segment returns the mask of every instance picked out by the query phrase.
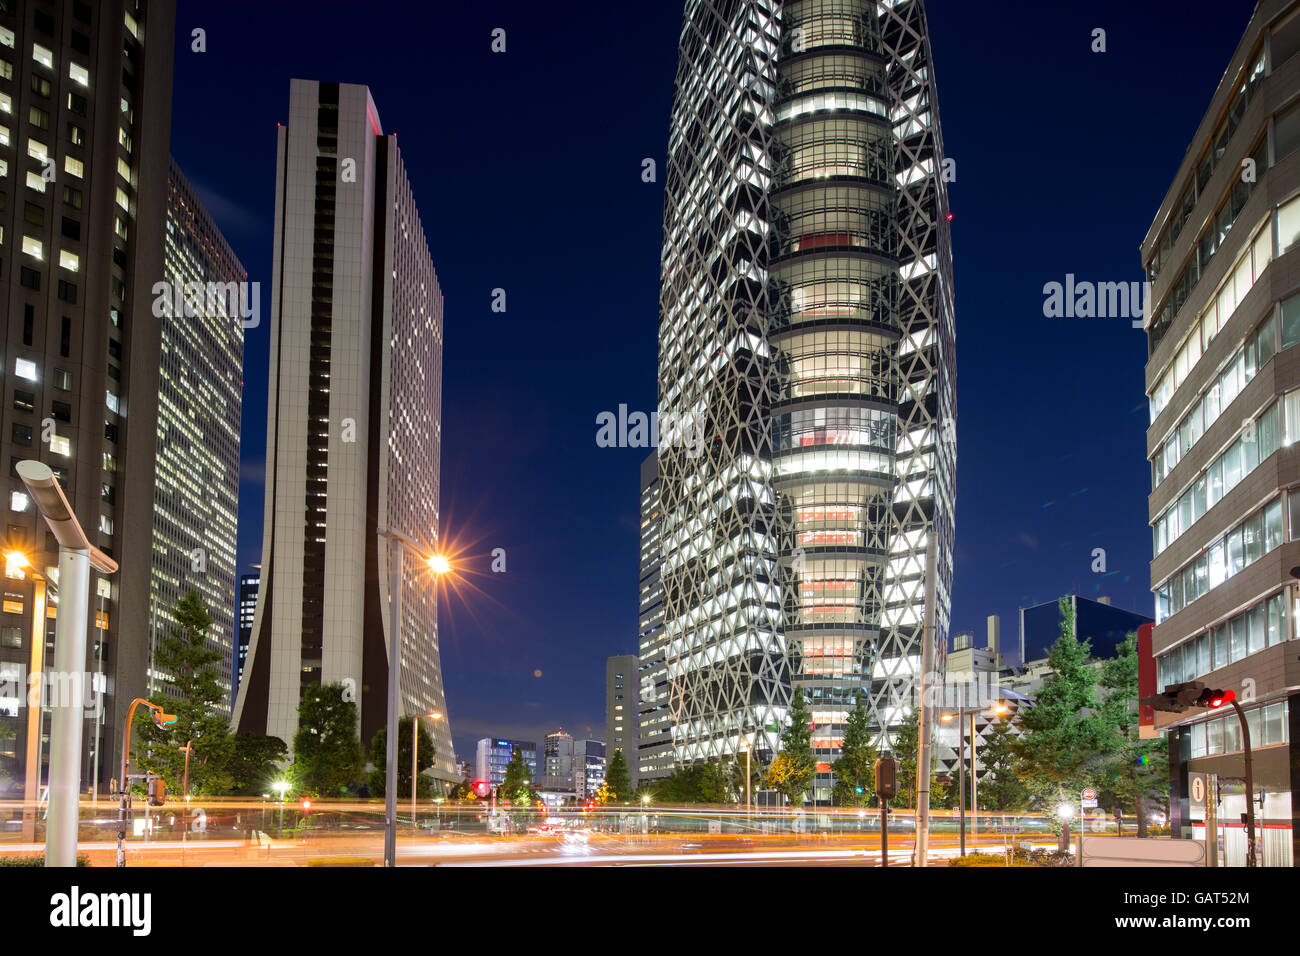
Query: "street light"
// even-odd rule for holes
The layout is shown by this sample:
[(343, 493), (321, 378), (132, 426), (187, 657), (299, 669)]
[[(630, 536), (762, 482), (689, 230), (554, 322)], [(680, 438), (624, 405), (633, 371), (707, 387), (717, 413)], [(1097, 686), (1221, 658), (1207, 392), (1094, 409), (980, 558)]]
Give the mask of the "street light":
[[(427, 713), (413, 718), (412, 791), (411, 795), (412, 809), (412, 825), (414, 830), (417, 825), (416, 815), (417, 811), (416, 805), (418, 789), (418, 755), (419, 721), (423, 718), (428, 718), (434, 721), (443, 719), (442, 713), (436, 710), (432, 710)], [(433, 559), (430, 559), (430, 566), (433, 567)]]
[(745, 797), (746, 803), (746, 812), (747, 826), (750, 826), (751, 806), (750, 781), (751, 779), (751, 747), (747, 737), (742, 737), (741, 741), (741, 745), (745, 753), (746, 761)]
[(38, 687), (43, 687), (44, 658), (46, 641), (47, 578), (33, 568), (27, 555), (16, 550), (5, 553), (7, 575), (16, 577), (15, 572), (31, 576), (33, 584), (32, 625), (28, 684), (23, 829), (23, 843), (34, 843), (36, 814), (39, 795), (43, 690), (38, 692), (36, 703), (32, 703), (30, 690), (34, 681)]
[[(976, 716), (987, 708), (982, 707), (968, 708), (960, 706), (956, 714), (948, 713), (942, 714), (940, 720), (946, 722), (956, 719), (958, 723), (958, 736), (957, 757), (959, 768), (959, 797), (960, 855), (966, 856), (966, 822), (964, 738), (964, 729), (962, 719), (966, 714), (970, 715), (972, 811), (974, 815), (972, 823), (972, 840), (977, 836), (978, 814), (977, 795)], [(1005, 715), (1010, 709), (1003, 700), (998, 700), (992, 708), (996, 714)], [(965, 686), (961, 685), (962, 705), (965, 701)]]
[[(60, 612), (56, 617), (55, 671), (62, 675), (81, 674), (85, 668), (86, 655), (89, 572), (92, 566), (102, 574), (116, 573), (118, 564), (89, 542), (49, 465), (35, 460), (22, 460), (14, 468), (59, 546)], [(83, 707), (83, 694), (73, 694), (73, 700), (52, 707), (49, 777), (49, 801), (45, 866), (75, 867), (78, 835)]]
[(450, 573), (452, 569), (450, 562), (445, 556), (435, 553), (431, 554), (408, 536), (395, 530), (379, 528), (376, 535), (390, 544), (389, 602), (390, 608), (388, 665), (389, 663), (385, 784), (386, 808), (384, 866), (395, 867), (396, 847), (397, 750), (399, 703), (399, 677), (401, 661), (400, 627), (401, 615), (401, 577), (403, 549), (408, 548), (436, 575)]

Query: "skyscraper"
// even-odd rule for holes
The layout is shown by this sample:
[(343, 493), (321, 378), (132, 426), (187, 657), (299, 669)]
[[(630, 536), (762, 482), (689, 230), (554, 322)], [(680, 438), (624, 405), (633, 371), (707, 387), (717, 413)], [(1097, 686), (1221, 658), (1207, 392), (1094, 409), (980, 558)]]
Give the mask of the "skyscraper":
[[(1295, 0), (1259, 0), (1140, 248), (1150, 286), (1146, 388), (1151, 408), (1147, 444), (1152, 480), (1149, 508), (1154, 553), (1150, 568), (1156, 620), (1150, 640), (1156, 691), (1191, 680), (1237, 692), (1251, 727), (1260, 865), (1300, 866), (1300, 671), (1295, 613), (1300, 597), (1294, 570), (1300, 565), (1300, 445), (1300, 295), (1296, 291), (1300, 252), (1300, 6)], [(1172, 836), (1194, 839), (1192, 804), (1203, 821), (1206, 801), (1191, 799), (1190, 780), (1198, 773), (1220, 821), (1233, 821), (1222, 833), (1227, 865), (1245, 865), (1243, 743), (1236, 715), (1195, 709), (1182, 714), (1157, 711), (1142, 736), (1162, 731), (1169, 736)]]
[(260, 566), (253, 565), (258, 568), (258, 573), (242, 574), (239, 579), (239, 594), (236, 647), (232, 679), (233, 686), (236, 693), (244, 675), (246, 664), (248, 647), (250, 643), (257, 602), (257, 598), (260, 582)]
[[(189, 591), (197, 590), (213, 620), (208, 636), (209, 646), (223, 655), (217, 667), (225, 694), (219, 708), (228, 713), (233, 702), (231, 674), (234, 649), (237, 532), (243, 369), (244, 308), (251, 305), (249, 289), (238, 291), (247, 274), (173, 159), (170, 167), (167, 214), (164, 232), (164, 279), (155, 300), (161, 316), (153, 559), (151, 589), (153, 646), (172, 629), (174, 605)], [(150, 679), (166, 693), (168, 676), (150, 658)]]
[[(164, 275), (164, 224), (167, 217), (171, 91), (175, 4), (166, 0), (40, 3), (19, 1), (0, 4), (0, 290), (5, 336), (2, 454), (9, 467), (5, 547), (26, 550), (36, 570), (57, 576), (56, 546), (13, 470), (15, 461), (36, 457), (52, 466), (91, 542), (118, 561), (121, 569), (112, 579), (95, 579), (87, 616), (90, 636), (86, 669), (105, 693), (100, 719), (87, 722), (84, 781), (97, 769), (102, 784), (115, 774), (124, 709), (134, 697), (147, 696), (156, 455), (158, 428), (160, 318), (154, 314), (152, 288)], [(0, 661), (29, 662), (33, 651), (31, 582), (6, 578)], [(18, 753), (25, 744), (20, 723)]]
[(620, 655), (607, 658), (605, 674), (606, 722), (606, 757), (612, 759), (615, 751), (622, 751), (634, 787), (638, 778), (638, 687), (639, 671), (638, 658), (634, 655)]
[[(659, 448), (664, 635), (674, 758), (680, 764), (735, 757), (745, 739), (762, 760), (773, 754), (795, 686), (811, 699), (818, 773), (812, 797), (825, 801), (848, 714), (860, 694), (879, 733), (898, 723), (911, 707), (924, 627), (933, 623), (936, 644), (946, 647), (953, 536), (955, 389), (952, 266), (942, 152), (924, 6), (921, 0), (687, 0), (681, 40), (667, 164), (660, 314), (660, 419), (704, 426), (704, 452), (669, 441)], [(929, 576), (936, 600), (925, 606)]]
[[(292, 741), (301, 693), (311, 685), (343, 683), (359, 703), (361, 739), (368, 742), (385, 722), (390, 561), (402, 561), (400, 708), (406, 716), (446, 710), (439, 663), (434, 576), (413, 555), (378, 538), (379, 529), (392, 529), (435, 549), (440, 542), (438, 512), (443, 301), (396, 137), (383, 134), (378, 111), (365, 86), (293, 80), (288, 125), (279, 130), (268, 415), (266, 502), (261, 584), (246, 673), (233, 716), (240, 731), (264, 732)], [(455, 780), (449, 720), (429, 723), (437, 751), (434, 776)]]
[(674, 766), (669, 703), (669, 689), (663, 621), (664, 612), (663, 591), (660, 575), (661, 550), (660, 533), (661, 516), (660, 491), (657, 456), (652, 453), (640, 466), (640, 536), (638, 633), (639, 677), (637, 683), (637, 752), (628, 757), (629, 772), (637, 783), (660, 779), (670, 774)]

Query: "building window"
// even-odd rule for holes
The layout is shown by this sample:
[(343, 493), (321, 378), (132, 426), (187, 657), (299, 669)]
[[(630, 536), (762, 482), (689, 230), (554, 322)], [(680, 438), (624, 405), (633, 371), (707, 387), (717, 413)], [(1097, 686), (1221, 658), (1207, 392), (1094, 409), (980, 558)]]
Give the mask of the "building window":
[(36, 363), (30, 360), (22, 358), (17, 358), (15, 364), (15, 372), (16, 376), (33, 382), (37, 381), (38, 376)]
[(43, 244), (36, 238), (29, 236), (23, 236), (22, 251), (26, 254), (31, 256), (39, 260), (43, 260)]
[(47, 98), (49, 97), (52, 87), (49, 80), (37, 74), (33, 74), (31, 78), (31, 89), (34, 94)]
[(26, 175), (26, 183), (27, 187), (35, 191), (43, 194), (46, 190), (46, 181), (43, 176), (38, 173), (29, 170)]
[(76, 254), (66, 250), (60, 250), (60, 267), (73, 272), (79, 271), (79, 258)]
[(34, 393), (18, 389), (14, 389), (14, 410), (30, 413), (34, 412), (35, 404), (35, 397)]
[(86, 116), (88, 102), (87, 98), (76, 93), (70, 92), (67, 99), (68, 104), (68, 108), (72, 113), (83, 116)]
[(64, 168), (67, 173), (78, 178), (83, 178), (84, 170), (84, 162), (71, 156), (65, 156), (65, 161)]
[(20, 285), (25, 288), (35, 291), (39, 291), (41, 287), (40, 273), (36, 270), (23, 266), (20, 269)]
[(58, 283), (58, 298), (71, 304), (77, 303), (78, 293), (77, 286), (73, 283), (61, 279)]
[(8, 94), (0, 92), (0, 112), (8, 113), (12, 113), (12, 99)]
[(66, 370), (55, 368), (53, 375), (53, 383), (55, 388), (67, 391), (72, 390), (73, 380), (72, 373)]
[(99, 528), (100, 532), (109, 535), (113, 535), (113, 521), (111, 517), (104, 515), (100, 516)]
[(32, 443), (33, 432), (31, 426), (15, 422), (11, 426), (11, 433), (12, 439), (15, 444), (30, 447)]
[(71, 449), (69, 437), (64, 436), (52, 435), (50, 439), (50, 448), (52, 453), (65, 457), (71, 457)]
[(38, 44), (33, 44), (33, 49), (32, 56), (34, 60), (47, 68), (53, 68), (53, 55), (52, 51)]
[(82, 192), (69, 186), (64, 186), (63, 191), (63, 200), (65, 204), (77, 209), (81, 209), (83, 201)]
[(45, 111), (32, 105), (29, 109), (29, 124), (33, 127), (44, 131), (49, 129), (49, 114)]
[(87, 68), (75, 63), (70, 63), (69, 68), (69, 78), (83, 87), (88, 86), (89, 80), (89, 73)]
[(106, 405), (109, 410), (116, 414), (120, 414), (119, 399), (117, 395), (110, 391), (106, 391)]
[(71, 423), (72, 419), (72, 409), (70, 403), (56, 400), (51, 403), (52, 415), (58, 421), (67, 423)]
[(10, 510), (16, 512), (26, 512), (30, 505), (30, 499), (24, 492), (12, 491), (10, 498)]

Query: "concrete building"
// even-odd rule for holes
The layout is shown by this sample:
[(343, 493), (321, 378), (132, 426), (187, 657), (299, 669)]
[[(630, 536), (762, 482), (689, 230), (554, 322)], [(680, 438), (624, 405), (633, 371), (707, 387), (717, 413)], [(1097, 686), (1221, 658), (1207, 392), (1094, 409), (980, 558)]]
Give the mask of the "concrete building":
[(529, 780), (534, 782), (538, 781), (538, 751), (535, 742), (512, 740), (497, 738), (484, 738), (477, 741), (473, 770), (473, 780), (486, 780), (499, 787), (505, 780), (506, 770), (516, 751), (521, 752), (524, 763), (528, 768)]
[(588, 739), (574, 740), (573, 770), (574, 790), (582, 800), (594, 799), (605, 777), (606, 761), (606, 746), (604, 741)]
[[(241, 314), (256, 293), (246, 284), (247, 274), (174, 160), (170, 165), (167, 213), (164, 229), (164, 285), (157, 288), (156, 311), (161, 312), (157, 443), (151, 589), (153, 647), (174, 628), (173, 608), (190, 590), (197, 591), (212, 618), (207, 643), (220, 654), (221, 710), (228, 715), (233, 703), (235, 656), (236, 565), (243, 369), (244, 322), (253, 320)], [(150, 656), (150, 684), (160, 692), (175, 697), (168, 675)]]
[[(150, 600), (153, 569), (156, 445), (159, 437), (160, 317), (155, 313), (153, 288), (164, 276), (175, 6), (170, 0), (43, 3), (14, 0), (0, 5), (0, 314), (5, 333), (0, 453), (7, 464), (5, 548), (24, 551), (37, 572), (57, 579), (57, 547), (14, 471), (16, 461), (39, 458), (53, 469), (90, 541), (119, 562), (121, 570), (109, 580), (92, 577), (85, 669), (102, 695), (103, 710), (84, 730), (83, 782), (97, 772), (101, 792), (116, 769), (126, 705), (149, 692)], [(15, 569), (6, 577), (0, 624), (0, 671), (53, 659), (46, 638), (54, 621), (42, 621), (33, 635), (33, 587), (29, 576)], [(27, 729), (24, 710), (0, 735), (0, 776), (22, 778)]]
[(260, 581), (260, 566), (255, 566), (259, 572), (240, 575), (239, 584), (238, 624), (233, 677), (233, 686), (236, 692), (242, 680), (246, 665), (248, 647), (250, 643)]
[(541, 788), (548, 791), (563, 792), (571, 792), (575, 791), (574, 766), (574, 738), (561, 728), (545, 737), (541, 782)]
[(606, 714), (606, 759), (612, 759), (615, 751), (623, 751), (631, 781), (636, 787), (638, 764), (638, 716), (639, 662), (636, 655), (623, 655), (607, 658), (605, 684)]
[[(1152, 478), (1149, 512), (1154, 548), (1150, 570), (1157, 614), (1149, 650), (1155, 661), (1143, 674), (1144, 694), (1190, 680), (1236, 691), (1251, 722), (1260, 866), (1299, 865), (1300, 805), (1293, 796), (1300, 783), (1300, 657), (1295, 616), (1300, 543), (1300, 297), (1300, 62), (1300, 5), (1293, 0), (1259, 0), (1141, 246), (1141, 261), (1151, 285), (1145, 382), (1150, 404), (1147, 450)], [(1202, 773), (1217, 805), (1228, 866), (1244, 864), (1243, 745), (1234, 715), (1194, 709), (1182, 714), (1157, 711), (1145, 732), (1167, 734), (1172, 771), (1172, 830), (1176, 837), (1204, 839), (1204, 827), (1195, 825), (1189, 775)]]
[[(877, 4), (874, 0), (739, 0), (725, 5), (689, 0), (685, 9), (668, 151), (660, 307), (659, 420), (671, 423), (659, 449), (664, 636), (674, 761), (679, 764), (733, 759), (747, 744), (762, 762), (772, 758), (794, 689), (801, 688), (810, 701), (817, 772), (811, 797), (826, 803), (848, 715), (859, 695), (866, 703), (878, 742), (912, 709), (923, 630), (933, 620), (937, 644), (946, 650), (953, 541), (956, 413), (953, 279), (942, 142), (925, 10), (921, 0)], [(695, 446), (683, 439), (688, 432), (708, 438)]]
[[(442, 542), (438, 520), (443, 302), (413, 194), (394, 135), (384, 135), (378, 110), (365, 86), (293, 80), (290, 89), (289, 123), (279, 128), (263, 570), (246, 674), (234, 709), (237, 729), (293, 739), (300, 697), (307, 686), (342, 683), (354, 689), (364, 742), (386, 723), (390, 570), (400, 561), (401, 601), (400, 713), (447, 712), (440, 672), (434, 575), (417, 556), (377, 535), (390, 527), (434, 552)], [(455, 780), (449, 719), (428, 725), (437, 749), (434, 777)]]

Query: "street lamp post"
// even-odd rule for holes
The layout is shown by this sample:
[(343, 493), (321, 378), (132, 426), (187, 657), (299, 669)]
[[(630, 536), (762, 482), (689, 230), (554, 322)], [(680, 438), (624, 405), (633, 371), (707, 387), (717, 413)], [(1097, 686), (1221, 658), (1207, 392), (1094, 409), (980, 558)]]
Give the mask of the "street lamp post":
[(1246, 867), (1251, 868), (1257, 867), (1252, 757), (1250, 730), (1245, 714), (1233, 695), (1228, 701), (1236, 712), (1240, 725), (1243, 743), (1246, 806), (1247, 852)]
[(747, 827), (751, 827), (751, 747), (747, 738), (742, 737), (741, 745), (745, 753), (746, 761), (745, 798)]
[[(56, 619), (55, 671), (66, 679), (59, 683), (66, 688), (68, 675), (85, 675), (89, 574), (92, 566), (102, 574), (116, 573), (119, 565), (89, 542), (50, 467), (34, 459), (17, 462), (15, 470), (59, 545), (60, 612)], [(83, 706), (83, 694), (73, 692), (71, 701), (52, 701), (48, 816), (45, 866), (75, 866), (78, 834)]]
[[(986, 708), (980, 707), (965, 708), (965, 690), (964, 685), (961, 689), (961, 703), (956, 714), (943, 714), (941, 720), (946, 721), (956, 719), (958, 733), (957, 756), (959, 768), (959, 806), (960, 852), (963, 857), (966, 853), (965, 747), (964, 734), (965, 726), (964, 719), (966, 715), (970, 715), (970, 758), (972, 826), (972, 840), (976, 836), (978, 815), (977, 794), (976, 716)], [(994, 711), (1000, 715), (1006, 713), (1009, 709), (1004, 701), (999, 700), (993, 707)]]
[[(386, 809), (384, 863), (386, 867), (395, 867), (396, 845), (397, 752), (399, 701), (401, 594), (401, 577), (403, 549), (408, 547), (418, 555), (423, 556), (423, 549), (414, 541), (405, 535), (390, 528), (377, 530), (378, 536), (390, 544), (389, 600), (390, 610), (388, 663), (389, 667), (386, 745), (386, 766), (385, 783)], [(434, 555), (425, 559), (430, 569), (438, 574), (446, 573), (451, 569), (446, 557)]]
[(23, 569), (33, 580), (33, 594), (30, 660), (26, 695), (27, 715), (24, 800), (22, 838), (24, 843), (35, 842), (35, 826), (39, 796), (42, 713), (44, 678), (43, 679), (46, 629), (47, 579), (32, 567), (27, 556), (18, 550), (6, 554), (7, 569)]
[(436, 710), (432, 710), (427, 713), (413, 718), (412, 789), (411, 793), (412, 811), (412, 826), (414, 831), (416, 826), (418, 783), (418, 755), (419, 721), (423, 718), (428, 718), (434, 721), (442, 719), (442, 713)]

